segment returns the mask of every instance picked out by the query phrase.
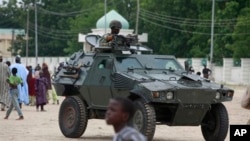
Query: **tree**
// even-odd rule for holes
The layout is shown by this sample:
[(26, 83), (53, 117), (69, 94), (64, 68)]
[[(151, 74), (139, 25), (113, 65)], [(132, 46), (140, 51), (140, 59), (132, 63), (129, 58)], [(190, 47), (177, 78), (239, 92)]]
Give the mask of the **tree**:
[[(177, 57), (196, 57), (209, 58), (210, 54), (211, 38), (211, 1), (189, 0), (165, 0), (164, 3), (160, 0), (140, 0), (139, 27), (139, 34), (147, 32), (149, 37), (147, 45), (154, 50), (154, 53), (165, 54), (171, 54)], [(78, 33), (88, 34), (94, 28), (97, 21), (100, 17), (104, 15), (104, 0), (86, 0), (82, 1), (76, 0), (44, 0), (37, 2), (38, 8), (38, 40), (39, 56), (63, 56), (68, 55), (83, 48), (82, 43), (78, 43)], [(214, 50), (213, 61), (216, 63), (221, 63), (223, 57), (247, 57), (249, 49), (248, 44), (250, 39), (246, 36), (250, 33), (248, 29), (249, 8), (250, 2), (242, 0), (235, 0), (227, 1), (216, 1), (215, 5)], [(34, 0), (25, 0), (17, 6), (15, 0), (8, 3), (4, 7), (0, 7), (0, 27), (5, 28), (19, 28), (26, 29), (27, 11), (29, 7), (30, 20), (29, 33), (29, 56), (35, 56), (35, 45)], [(107, 12), (112, 9), (116, 10), (128, 20), (130, 24), (130, 29), (135, 29), (137, 6), (137, 0), (125, 0), (121, 1), (113, 0), (107, 0)], [(21, 56), (26, 53), (24, 44), (21, 50)], [(21, 47), (13, 46), (16, 52)], [(18, 41), (20, 43), (25, 44), (23, 39)]]
[(250, 36), (248, 35), (250, 32), (250, 23), (249, 19), (250, 15), (250, 8), (246, 7), (247, 8), (243, 8), (240, 12), (240, 14), (237, 21), (233, 35), (233, 43), (230, 45), (227, 46), (231, 49), (232, 49), (233, 53), (233, 55), (236, 59), (243, 58), (249, 58), (250, 56), (249, 51), (250, 53)]

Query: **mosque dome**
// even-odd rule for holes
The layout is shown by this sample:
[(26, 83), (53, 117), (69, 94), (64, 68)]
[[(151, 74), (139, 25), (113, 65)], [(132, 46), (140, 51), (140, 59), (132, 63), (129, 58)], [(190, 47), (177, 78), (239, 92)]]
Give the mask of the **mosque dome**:
[[(109, 28), (109, 24), (112, 20), (116, 20), (120, 21), (122, 25), (122, 29), (129, 29), (129, 24), (127, 20), (122, 16), (114, 10), (112, 10), (107, 13), (106, 14), (106, 28)], [(105, 28), (105, 15), (103, 16), (97, 21), (96, 26), (97, 30), (99, 28)]]

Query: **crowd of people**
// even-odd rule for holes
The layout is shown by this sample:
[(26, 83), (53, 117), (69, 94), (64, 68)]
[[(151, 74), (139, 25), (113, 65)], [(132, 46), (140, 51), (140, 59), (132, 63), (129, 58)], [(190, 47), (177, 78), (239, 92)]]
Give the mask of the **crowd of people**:
[[(23, 102), (26, 105), (36, 106), (36, 111), (45, 111), (44, 107), (49, 101), (49, 90), (53, 91), (52, 92), (53, 102), (59, 104), (56, 93), (51, 83), (51, 75), (48, 69), (48, 65), (44, 62), (41, 67), (39, 64), (33, 70), (32, 66), (24, 66), (21, 62), (21, 57), (16, 55), (15, 63), (11, 65), (10, 61), (2, 62), (2, 56), (0, 56), (0, 69), (1, 73), (5, 77), (1, 77), (0, 84), (1, 88), (0, 94), (1, 109), (3, 112), (7, 106), (8, 108), (4, 119), (8, 119), (9, 116), (13, 108), (15, 108), (19, 116), (18, 120), (25, 119), (21, 110)], [(121, 97), (111, 98), (105, 116), (106, 123), (113, 126), (115, 133), (113, 140), (116, 141), (130, 140), (137, 141), (146, 141), (147, 139), (144, 135), (135, 129), (126, 125), (133, 116), (135, 112), (135, 108), (133, 102), (126, 98)], [(118, 34), (120, 29), (122, 26), (119, 21), (111, 21), (110, 26), (112, 33), (105, 36), (106, 42), (110, 41), (114, 35)], [(60, 63), (58, 69), (58, 70), (62, 68), (64, 64)], [(9, 98), (11, 100), (8, 104)], [(12, 72), (12, 74), (9, 73)]]
[[(16, 120), (23, 120), (24, 116), (22, 110), (22, 104), (28, 105), (35, 106), (37, 111), (45, 111), (44, 107), (49, 101), (48, 91), (52, 90), (53, 99), (53, 103), (57, 102), (58, 105), (59, 103), (57, 96), (51, 84), (51, 75), (49, 71), (46, 63), (43, 63), (41, 68), (39, 64), (33, 70), (32, 66), (25, 66), (21, 63), (21, 59), (19, 55), (15, 59), (15, 63), (11, 65), (9, 61), (4, 63), (1, 54), (0, 57), (0, 70), (1, 76), (0, 83), (1, 89), (0, 93), (1, 107), (2, 112), (7, 108), (6, 117), (5, 115), (4, 119), (8, 119), (14, 107), (20, 117)], [(113, 140), (118, 141), (127, 140), (131, 140), (146, 141), (147, 139), (144, 135), (135, 129), (126, 125), (133, 116), (135, 112), (135, 108), (133, 102), (126, 98), (121, 97), (111, 98), (107, 110), (105, 117), (106, 123), (113, 126), (115, 133)], [(58, 68), (62, 67), (62, 63)]]
[(50, 94), (51, 92), (52, 96), (53, 104), (59, 104), (59, 100), (55, 91), (51, 83), (51, 74), (48, 69), (48, 65), (44, 62), (41, 67), (39, 64), (34, 68), (31, 66), (26, 66), (21, 63), (21, 58), (18, 54), (15, 59), (15, 62), (11, 63), (10, 61), (3, 62), (3, 58), (0, 54), (0, 75), (1, 73), (0, 82), (0, 97), (1, 111), (5, 111), (7, 108), (6, 116), (3, 118), (7, 120), (14, 107), (17, 112), (19, 116), (18, 120), (24, 119), (24, 117), (21, 109), (23, 104), (32, 106), (36, 106), (36, 111), (46, 111), (44, 106), (49, 103), (50, 99), (51, 99)]

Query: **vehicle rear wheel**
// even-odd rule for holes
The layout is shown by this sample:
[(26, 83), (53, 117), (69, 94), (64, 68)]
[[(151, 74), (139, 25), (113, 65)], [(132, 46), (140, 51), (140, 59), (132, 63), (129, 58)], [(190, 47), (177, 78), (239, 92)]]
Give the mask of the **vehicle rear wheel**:
[(81, 137), (85, 130), (87, 126), (88, 119), (86, 106), (85, 105), (83, 101), (77, 96), (69, 96), (71, 97), (66, 97), (62, 103), (59, 112), (59, 126), (62, 133), (65, 137), (72, 138), (77, 138)]
[(142, 99), (140, 99), (133, 102), (135, 103), (136, 111), (132, 119), (130, 120), (129, 125), (133, 127), (139, 131), (147, 137), (149, 141), (152, 140), (155, 132), (156, 123), (155, 122), (156, 118), (155, 115), (155, 111), (152, 105), (149, 104), (144, 102)]
[(207, 113), (205, 117), (202, 122), (201, 126), (202, 134), (206, 141), (224, 141), (226, 137), (228, 132), (228, 128), (229, 124), (228, 115), (227, 111), (225, 107), (222, 103), (218, 103), (211, 106), (211, 110), (207, 112)]

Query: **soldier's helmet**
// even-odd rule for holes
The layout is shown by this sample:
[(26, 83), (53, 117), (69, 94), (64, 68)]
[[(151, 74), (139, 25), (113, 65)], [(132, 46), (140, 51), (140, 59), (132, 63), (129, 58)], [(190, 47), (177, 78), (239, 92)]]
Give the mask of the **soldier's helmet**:
[(122, 27), (122, 25), (120, 21), (116, 20), (112, 20), (109, 25), (110, 28), (113, 29), (121, 29)]

